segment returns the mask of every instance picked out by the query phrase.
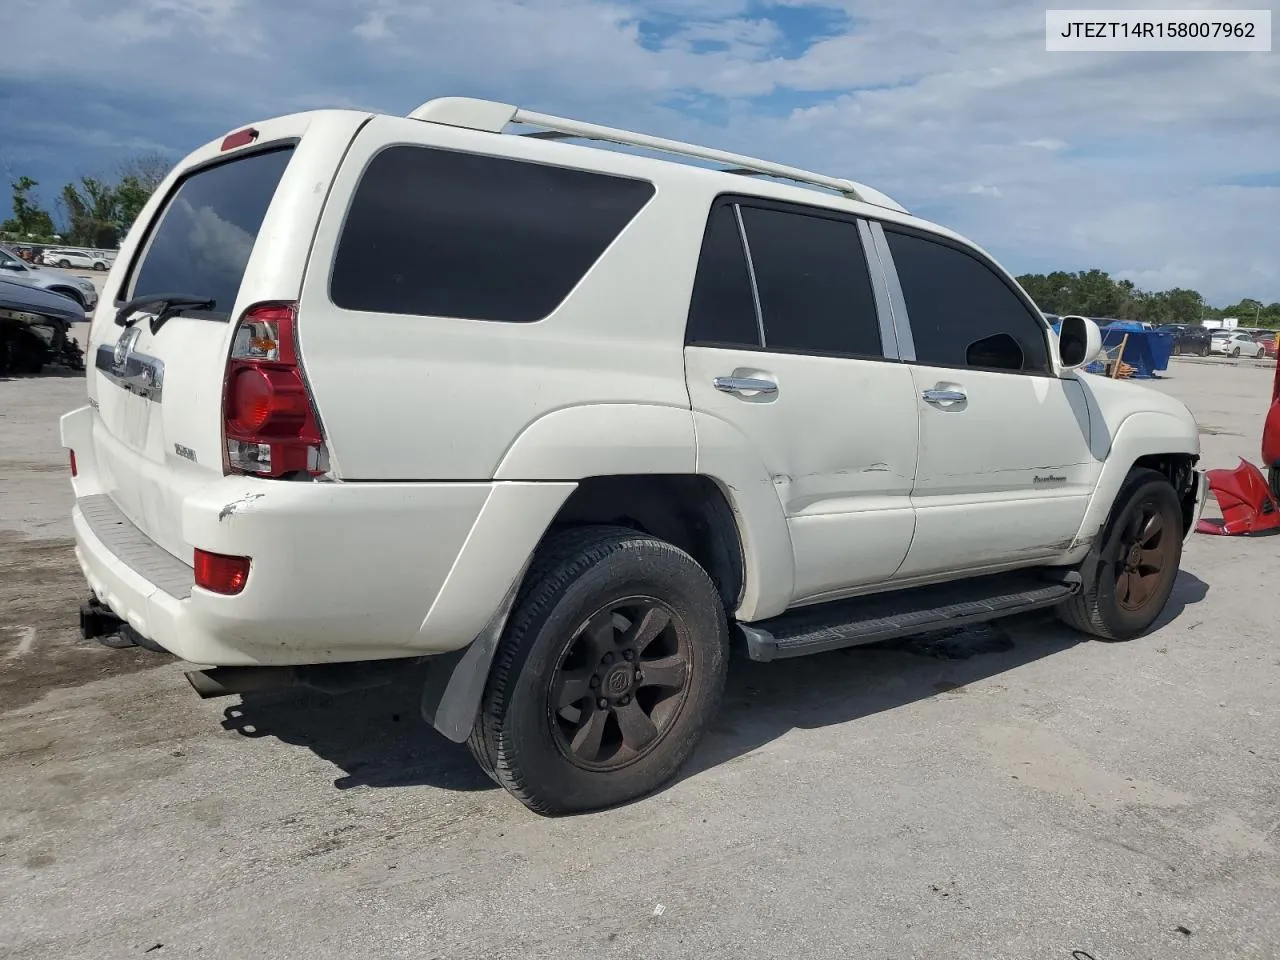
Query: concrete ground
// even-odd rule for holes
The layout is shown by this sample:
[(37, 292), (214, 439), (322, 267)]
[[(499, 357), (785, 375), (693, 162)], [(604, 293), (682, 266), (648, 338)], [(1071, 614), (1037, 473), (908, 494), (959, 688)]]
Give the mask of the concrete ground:
[[(179, 665), (151, 653), (109, 650), (76, 638), (76, 608), (86, 591), (72, 554), (68, 516), (71, 499), (55, 417), (83, 400), (82, 378), (47, 376), (0, 383), (0, 957), (28, 960), (120, 957), (495, 958), (1018, 958), (1275, 958), (1280, 953), (1280, 653), (1276, 648), (1279, 539), (1192, 538), (1174, 596), (1158, 630), (1126, 645), (1089, 642), (1044, 618), (1026, 618), (940, 642), (919, 640), (771, 665), (734, 663), (726, 708), (683, 779), (656, 796), (612, 812), (558, 820), (538, 819), (482, 777), (463, 748), (447, 743), (417, 719), (413, 678), (391, 689), (331, 698), (292, 691), (200, 702), (186, 684)], [(1207, 466), (1233, 466), (1238, 456), (1255, 459), (1273, 371), (1254, 365), (1176, 363), (1156, 388), (1184, 399), (1200, 420)]]

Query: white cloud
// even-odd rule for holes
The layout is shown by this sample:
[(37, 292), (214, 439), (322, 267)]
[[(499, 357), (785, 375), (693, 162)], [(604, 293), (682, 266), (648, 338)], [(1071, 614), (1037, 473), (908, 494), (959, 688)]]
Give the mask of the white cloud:
[[(896, 0), (506, 0), (111, 0), (19, 0), (19, 13), (5, 20), (7, 45), (25, 55), (0, 61), (0, 84), (21, 81), (30, 94), (2, 102), (6, 154), (41, 158), (128, 143), (164, 143), (179, 153), (246, 120), (320, 105), (350, 105), (403, 113), (435, 94), (477, 95), (706, 143), (859, 179), (973, 237), (1018, 269), (1102, 267), (1140, 282), (1193, 284), (1215, 302), (1251, 295), (1280, 300), (1280, 269), (1270, 260), (1280, 203), (1275, 190), (1223, 186), (1245, 174), (1280, 170), (1280, 60), (1268, 54), (1048, 54), (1044, 48), (1044, 6), (1016, 0)], [(66, 58), (66, 38), (94, 51), (92, 58)]]

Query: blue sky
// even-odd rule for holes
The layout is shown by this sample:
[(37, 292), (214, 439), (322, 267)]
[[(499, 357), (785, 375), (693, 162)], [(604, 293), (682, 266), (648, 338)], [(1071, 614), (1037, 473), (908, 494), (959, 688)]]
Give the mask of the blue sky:
[(369, 0), (6, 0), (0, 75), (0, 174), (34, 176), (51, 203), (61, 184), (80, 175), (107, 171), (133, 152), (159, 150), (177, 157), (249, 120), (321, 106), (348, 106), (402, 114), (435, 95), (472, 95), (717, 146), (856, 179), (883, 189), (913, 211), (971, 236), (1017, 272), (1100, 267), (1147, 289), (1192, 286), (1219, 305), (1247, 296), (1280, 301), (1280, 54), (1051, 54), (1044, 51), (1044, 4), (991, 0)]

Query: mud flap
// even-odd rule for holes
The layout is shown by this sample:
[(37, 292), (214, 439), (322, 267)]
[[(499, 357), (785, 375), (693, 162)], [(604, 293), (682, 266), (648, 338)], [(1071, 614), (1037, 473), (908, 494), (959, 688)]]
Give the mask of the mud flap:
[(528, 568), (528, 562), (514, 580), (499, 607), (485, 628), (469, 645), (449, 654), (427, 658), (428, 672), (421, 700), (421, 712), (424, 720), (453, 742), (462, 744), (469, 737), (480, 706), (490, 669), (509, 616), (513, 608)]
[(1222, 519), (1200, 519), (1196, 528), (1199, 533), (1231, 536), (1252, 534), (1280, 529), (1280, 507), (1264, 476), (1258, 468), (1242, 458), (1238, 467), (1233, 470), (1220, 469), (1210, 470), (1206, 472), (1209, 488), (1217, 501), (1222, 514)]

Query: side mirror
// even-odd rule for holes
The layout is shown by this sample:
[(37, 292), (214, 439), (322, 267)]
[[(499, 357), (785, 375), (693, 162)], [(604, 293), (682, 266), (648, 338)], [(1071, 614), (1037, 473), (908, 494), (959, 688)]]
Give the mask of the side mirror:
[(1071, 315), (1062, 318), (1058, 341), (1060, 362), (1065, 369), (1076, 369), (1084, 366), (1096, 359), (1102, 350), (1102, 335), (1096, 323), (1086, 317)]
[(0, 269), (4, 269), (16, 272), (24, 272), (26, 268), (22, 263), (14, 260), (5, 260), (0, 262)]

